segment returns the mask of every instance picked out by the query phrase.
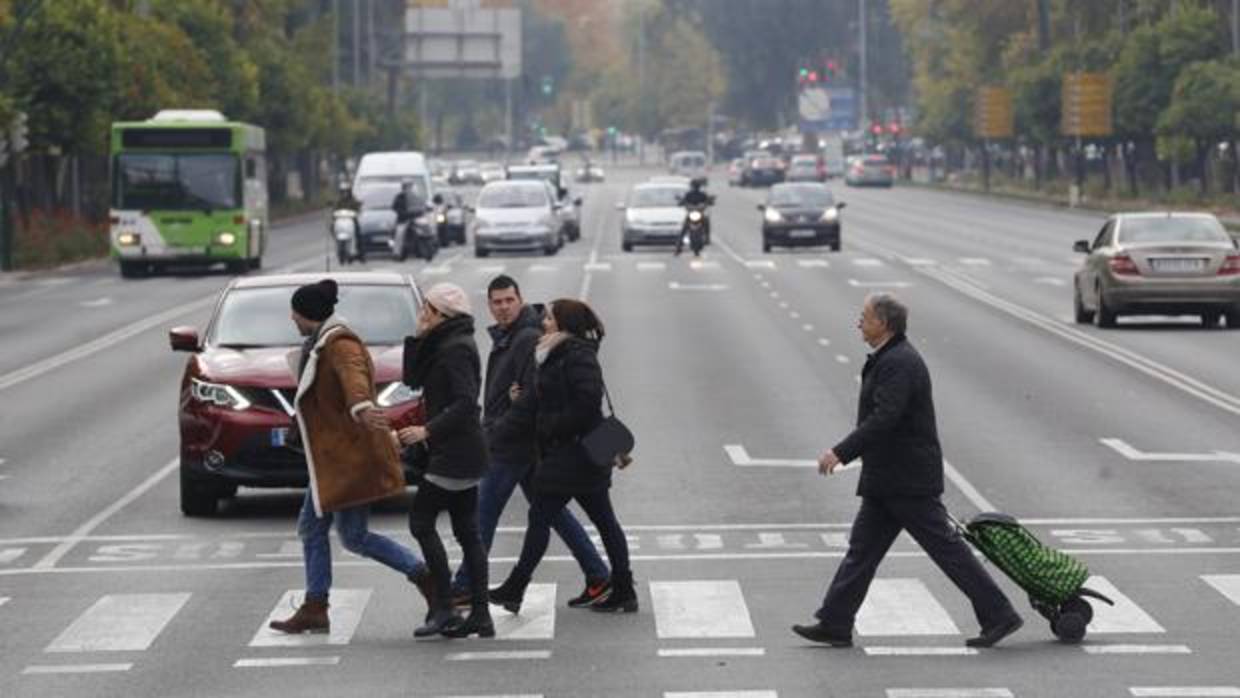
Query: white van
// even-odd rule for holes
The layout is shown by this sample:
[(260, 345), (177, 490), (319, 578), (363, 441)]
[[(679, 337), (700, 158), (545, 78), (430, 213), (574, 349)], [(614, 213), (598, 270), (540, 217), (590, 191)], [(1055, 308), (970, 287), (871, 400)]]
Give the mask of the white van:
[(393, 182), (400, 182), (406, 179), (412, 180), (415, 192), (424, 200), (428, 202), (432, 200), (434, 193), (430, 170), (423, 153), (415, 151), (396, 151), (392, 152), (376, 152), (364, 154), (358, 164), (353, 183), (354, 195), (368, 183)]
[(691, 179), (708, 176), (706, 154), (700, 151), (680, 151), (672, 154), (669, 160), (669, 174), (685, 176)]

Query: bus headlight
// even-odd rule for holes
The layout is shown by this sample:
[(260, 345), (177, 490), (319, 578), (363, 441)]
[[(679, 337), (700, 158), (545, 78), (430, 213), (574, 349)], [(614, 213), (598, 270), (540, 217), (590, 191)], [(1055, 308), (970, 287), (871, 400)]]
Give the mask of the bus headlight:
[(237, 237), (235, 233), (227, 231), (221, 231), (216, 234), (215, 239), (215, 243), (220, 246), (231, 246), (236, 243)]
[(122, 232), (117, 237), (117, 244), (121, 246), (135, 246), (140, 244), (141, 238), (139, 234), (130, 232)]

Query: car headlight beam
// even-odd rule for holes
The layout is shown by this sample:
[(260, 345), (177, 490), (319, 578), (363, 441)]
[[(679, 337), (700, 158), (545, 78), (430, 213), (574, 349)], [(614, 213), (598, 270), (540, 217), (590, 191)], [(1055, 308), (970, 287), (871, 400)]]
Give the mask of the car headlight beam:
[(773, 208), (768, 207), (765, 211), (764, 216), (765, 220), (770, 223), (777, 223), (782, 222), (783, 218), (779, 211)]
[(839, 212), (836, 207), (827, 208), (822, 217), (822, 220), (826, 222), (836, 222), (839, 217)]
[(381, 390), (380, 390), (376, 401), (379, 406), (385, 408), (397, 406), (418, 399), (421, 395), (419, 391), (415, 391), (401, 381), (394, 381)]
[(117, 237), (117, 244), (121, 246), (135, 246), (140, 244), (141, 240), (140, 234), (131, 232), (122, 232)]
[(191, 382), (191, 394), (195, 400), (204, 403), (211, 404), (236, 411), (243, 411), (249, 408), (252, 404), (242, 393), (232, 386), (224, 384), (214, 383), (192, 377)]

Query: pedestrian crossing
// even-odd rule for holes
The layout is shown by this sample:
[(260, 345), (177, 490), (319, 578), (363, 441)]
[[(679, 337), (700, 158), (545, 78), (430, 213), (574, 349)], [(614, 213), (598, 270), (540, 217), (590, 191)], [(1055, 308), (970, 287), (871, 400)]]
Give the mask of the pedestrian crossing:
[[(762, 658), (778, 647), (794, 644), (783, 623), (760, 628), (754, 625), (750, 602), (765, 603), (737, 579), (649, 580), (649, 604), (642, 607), (653, 616), (653, 655), (670, 660), (717, 657)], [(26, 668), (29, 674), (120, 672), (134, 666), (131, 655), (122, 664), (89, 661), (116, 653), (147, 651), (160, 642), (168, 628), (190, 613), (192, 592), (103, 594), (89, 605), (43, 648), (47, 656), (69, 656), (84, 663), (35, 664)], [(866, 657), (969, 657), (979, 652), (961, 645), (962, 626), (972, 629), (975, 619), (954, 616), (925, 582), (915, 577), (884, 577), (875, 580), (855, 624), (861, 651)], [(554, 657), (558, 608), (565, 602), (556, 583), (531, 584), (519, 615), (495, 611), (496, 644), (462, 646), (463, 651), (445, 655), (444, 661), (461, 662), (545, 660)], [(1089, 655), (1192, 655), (1194, 648), (1175, 642), (1140, 644), (1141, 639), (1162, 637), (1169, 632), (1155, 617), (1109, 578), (1092, 576), (1086, 585), (1116, 601), (1114, 608), (1097, 602), (1089, 640), (1079, 648)], [(376, 597), (372, 589), (336, 588), (331, 591), (331, 632), (324, 634), (284, 635), (268, 629), (269, 621), (290, 615), (305, 595), (302, 589), (282, 591), (247, 643), (246, 648), (292, 650), (365, 644), (367, 613)], [(1240, 618), (1240, 574), (1208, 574), (1192, 581), (1203, 591), (1213, 591)], [(239, 669), (338, 664), (341, 657), (243, 656), (232, 665)], [(1132, 695), (1235, 695), (1230, 693), (1156, 693), (1154, 686)], [(21, 597), (0, 598), (7, 611), (20, 611)], [(1027, 608), (1021, 612), (1032, 621), (1037, 616)], [(898, 645), (899, 638), (909, 638), (911, 645)], [(199, 619), (185, 618), (184, 623), (199, 623)], [(524, 643), (505, 647), (506, 640)], [(958, 603), (955, 613), (967, 613)], [(1200, 592), (1184, 596), (1201, 598)], [(805, 619), (799, 615), (788, 622)]]

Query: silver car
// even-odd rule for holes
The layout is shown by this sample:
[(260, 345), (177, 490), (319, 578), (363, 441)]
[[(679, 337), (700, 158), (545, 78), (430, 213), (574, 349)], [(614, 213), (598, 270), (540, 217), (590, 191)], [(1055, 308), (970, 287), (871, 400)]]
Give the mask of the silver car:
[(495, 251), (541, 251), (548, 255), (554, 255), (564, 244), (562, 227), (550, 189), (543, 180), (493, 182), (483, 187), (478, 197), (472, 226), (476, 257), (485, 257)]
[(674, 245), (682, 235), (686, 212), (680, 201), (689, 188), (687, 183), (652, 182), (634, 186), (626, 203), (621, 203), (616, 206), (624, 211), (622, 223), (622, 250), (629, 253), (636, 245)]
[(1095, 322), (1099, 327), (1113, 327), (1121, 314), (1199, 314), (1205, 327), (1215, 327), (1223, 316), (1231, 328), (1240, 327), (1240, 250), (1217, 219), (1210, 213), (1119, 213), (1109, 218), (1093, 241), (1078, 240), (1073, 250), (1087, 255), (1084, 265), (1075, 273), (1074, 294), (1075, 320), (1079, 323)]

